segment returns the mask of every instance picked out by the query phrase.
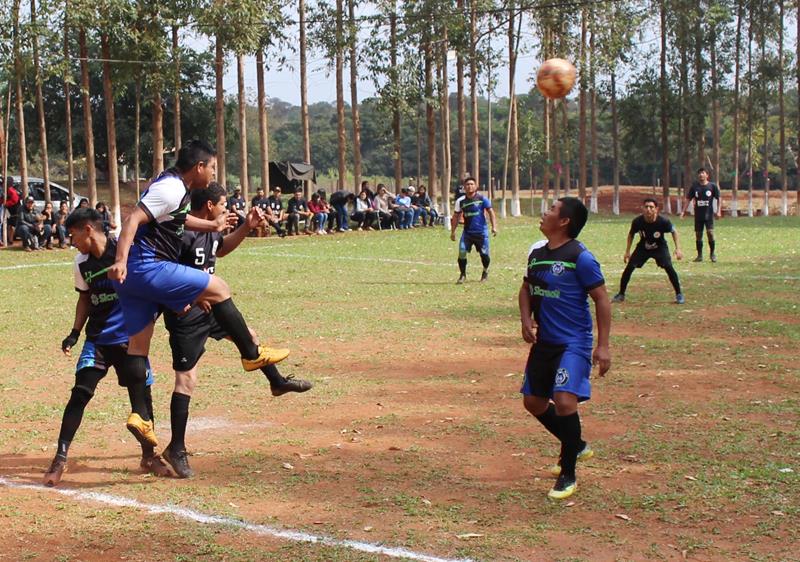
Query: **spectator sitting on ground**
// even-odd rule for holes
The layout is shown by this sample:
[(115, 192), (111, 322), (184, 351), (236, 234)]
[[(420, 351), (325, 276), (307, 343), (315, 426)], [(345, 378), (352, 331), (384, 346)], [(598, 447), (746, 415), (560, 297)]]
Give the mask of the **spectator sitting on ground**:
[(282, 189), (278, 186), (274, 186), (272, 190), (272, 195), (269, 196), (267, 200), (267, 220), (269, 224), (273, 226), (280, 237), (284, 237), (286, 233), (280, 224), (286, 220), (286, 215), (284, 210), (281, 195), (282, 197)]
[(24, 250), (29, 252), (39, 249), (44, 249), (43, 246), (52, 249), (52, 231), (50, 225), (44, 225), (42, 217), (36, 211), (34, 207), (35, 200), (32, 196), (28, 196), (25, 200), (25, 205), (18, 215), (16, 229), (17, 235), (21, 238)]
[(299, 235), (299, 220), (305, 219), (305, 233), (310, 234), (312, 213), (309, 209), (307, 201), (303, 197), (303, 187), (297, 187), (292, 198), (288, 201), (288, 211), (287, 228), (289, 236), (295, 235)]
[(40, 223), (44, 226), (49, 226), (51, 234), (51, 243), (48, 249), (52, 249), (52, 235), (55, 231), (55, 219), (52, 202), (45, 202), (44, 208), (40, 216)]
[(234, 194), (228, 199), (227, 204), (228, 211), (236, 214), (238, 218), (236, 228), (240, 226), (245, 222), (246, 212), (246, 202), (242, 196), (242, 191), (240, 187), (236, 187), (234, 190)]
[(265, 189), (262, 187), (258, 187), (256, 196), (251, 201), (251, 208), (257, 208), (261, 210), (265, 218), (260, 222), (257, 231), (257, 235), (260, 237), (268, 235), (269, 225), (266, 217), (269, 213), (269, 204), (268, 199), (265, 195)]
[(117, 227), (112, 218), (109, 212), (105, 203), (101, 201), (96, 204), (95, 208), (101, 216), (103, 221), (103, 229), (106, 236), (107, 236), (112, 232), (110, 231), (115, 231)]
[(90, 206), (89, 200), (85, 198), (82, 198), (79, 203), (78, 207), (81, 208), (89, 208)]
[(350, 230), (349, 223), (349, 214), (347, 210), (347, 205), (355, 200), (355, 195), (352, 193), (345, 190), (338, 190), (331, 195), (330, 200), (330, 205), (335, 209), (338, 223), (338, 231), (343, 232)]
[(435, 220), (438, 216), (437, 211), (433, 208), (431, 200), (427, 193), (425, 185), (420, 185), (418, 191), (412, 198), (412, 204), (416, 206), (414, 220), (414, 224), (416, 224), (418, 219), (421, 218), (421, 225), (426, 227), (426, 219), (428, 219), (427, 226), (434, 226)]
[(315, 192), (312, 196), (311, 200), (309, 203), (309, 210), (313, 213), (314, 217), (313, 221), (318, 235), (326, 234), (325, 227), (328, 216), (328, 210), (327, 203), (321, 197), (319, 193)]
[(388, 229), (393, 226), (393, 216), (391, 212), (392, 197), (389, 194), (384, 184), (378, 184), (377, 188), (378, 192), (373, 201), (373, 206), (377, 212), (381, 228)]
[(361, 182), (361, 192), (366, 192), (370, 203), (371, 204), (375, 196), (375, 193), (371, 190), (370, 186), (369, 181), (365, 180)]
[(402, 188), (400, 194), (395, 197), (393, 210), (395, 214), (397, 224), (399, 229), (408, 229), (412, 227), (412, 224), (414, 212), (411, 206), (411, 200), (408, 194), (408, 188)]
[(68, 246), (67, 241), (67, 236), (68, 236), (65, 224), (66, 219), (69, 214), (68, 205), (66, 201), (61, 201), (58, 212), (55, 213), (54, 222), (54, 230), (59, 242), (59, 248), (65, 248)]
[(358, 223), (358, 226), (356, 230), (371, 230), (377, 213), (371, 206), (368, 195), (368, 191), (362, 190), (359, 194), (355, 201), (355, 211), (351, 216), (352, 220)]

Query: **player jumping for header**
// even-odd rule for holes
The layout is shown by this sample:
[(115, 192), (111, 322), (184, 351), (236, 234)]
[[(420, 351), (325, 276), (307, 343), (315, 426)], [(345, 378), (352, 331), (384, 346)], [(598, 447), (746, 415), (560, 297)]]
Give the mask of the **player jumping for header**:
[[(716, 262), (714, 230), (714, 217), (722, 218), (721, 192), (717, 184), (710, 182), (708, 172), (703, 168), (698, 168), (697, 173), (697, 182), (692, 185), (686, 197), (687, 203), (681, 214), (681, 218), (684, 217), (689, 204), (694, 200), (695, 206), (695, 229), (697, 256), (693, 262), (703, 262), (703, 230), (706, 230), (710, 252), (710, 258), (712, 262)], [(715, 201), (717, 211), (713, 210)]]
[(471, 250), (473, 246), (477, 248), (483, 267), (481, 282), (486, 281), (488, 277), (488, 269), (490, 264), (488, 227), (486, 221), (486, 215), (488, 215), (493, 237), (497, 234), (495, 214), (490, 201), (487, 197), (478, 194), (477, 182), (474, 178), (469, 177), (464, 180), (465, 194), (456, 200), (454, 214), (451, 220), (451, 240), (455, 241), (456, 231), (462, 214), (464, 221), (464, 228), (459, 244), (458, 266), (461, 273), (456, 284), (462, 284), (466, 281), (467, 255)]
[[(563, 499), (573, 494), (577, 487), (575, 470), (577, 460), (591, 457), (593, 453), (581, 436), (581, 424), (577, 409), (578, 403), (591, 397), (590, 373), (593, 363), (599, 365), (599, 375), (604, 376), (611, 364), (609, 346), (611, 308), (600, 267), (594, 256), (576, 238), (587, 221), (588, 211), (579, 198), (565, 197), (555, 202), (541, 219), (540, 229), (547, 239), (534, 244), (529, 251), (526, 273), (518, 297), (522, 336), (525, 341), (532, 344), (525, 370), (525, 378), (521, 391), (525, 408), (552, 434), (561, 442), (559, 477), (547, 496), (556, 499)], [(598, 337), (597, 345), (593, 352), (592, 320), (587, 297), (595, 302)]]

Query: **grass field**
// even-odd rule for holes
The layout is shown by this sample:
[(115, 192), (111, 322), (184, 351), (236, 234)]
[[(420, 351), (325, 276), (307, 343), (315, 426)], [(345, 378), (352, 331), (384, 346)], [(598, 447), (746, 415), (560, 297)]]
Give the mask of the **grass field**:
[[(193, 400), (187, 442), (196, 479), (156, 479), (138, 471), (139, 451), (124, 428), (128, 399), (112, 377), (100, 385), (70, 452), (69, 468), (60, 487), (76, 495), (14, 485), (38, 482), (53, 455), (61, 414), (73, 382), (74, 359), (63, 358), (58, 347), (71, 326), (75, 300), (70, 263), (74, 252), (0, 252), (0, 304), (5, 319), (0, 326), (0, 520), (6, 530), (0, 539), (0, 560), (382, 560), (388, 557), (351, 548), (355, 543), (308, 543), (262, 533), (266, 527), (399, 548), (445, 559), (508, 560), (800, 560), (800, 371), (799, 366), (800, 219), (773, 218), (723, 220), (717, 225), (719, 263), (689, 263), (695, 252), (691, 221), (677, 221), (687, 259), (677, 265), (688, 304), (676, 307), (667, 277), (651, 263), (634, 274), (626, 303), (613, 306), (611, 373), (594, 384), (594, 398), (581, 409), (585, 435), (597, 455), (578, 468), (580, 490), (565, 504), (545, 498), (552, 481), (547, 470), (558, 454), (557, 443), (522, 408), (519, 392), (527, 349), (520, 336), (516, 299), (529, 245), (540, 237), (532, 218), (504, 220), (494, 242), (491, 281), (479, 285), (479, 262), (473, 254), (468, 284), (456, 287), (455, 245), (441, 229), (279, 239), (248, 239), (236, 253), (219, 261), (217, 272), (232, 284), (238, 304), (262, 338), (294, 349), (281, 370), (316, 382), (309, 394), (272, 398), (261, 375), (242, 373), (232, 344), (211, 342), (201, 365), (201, 384)], [(629, 218), (592, 217), (581, 238), (602, 263), (611, 295), (618, 285)], [(168, 409), (172, 380), (166, 330), (158, 326), (153, 353), (157, 431), (164, 445), (169, 441)], [(229, 519), (207, 525), (180, 516), (91, 499), (92, 492), (158, 506), (167, 504)]]

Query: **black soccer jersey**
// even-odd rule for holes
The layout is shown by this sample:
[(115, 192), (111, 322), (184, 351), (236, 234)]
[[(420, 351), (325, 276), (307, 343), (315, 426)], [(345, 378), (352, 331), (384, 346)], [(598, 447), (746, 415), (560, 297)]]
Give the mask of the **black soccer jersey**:
[(128, 338), (124, 323), (122, 309), (111, 281), (107, 277), (107, 270), (115, 263), (117, 245), (115, 239), (109, 238), (104, 252), (99, 259), (90, 254), (78, 254), (75, 259), (74, 273), (76, 290), (83, 293), (88, 293), (90, 297), (90, 306), (87, 324), (85, 330), (87, 340), (100, 345), (115, 345), (127, 342)]
[(275, 197), (274, 195), (268, 197), (267, 200), (268, 207), (272, 210), (273, 214), (280, 215), (283, 207), (282, 202), (280, 197)]
[(245, 211), (246, 205), (244, 198), (240, 197), (233, 196), (228, 199), (227, 203), (227, 207), (229, 211), (242, 213)]
[(670, 220), (658, 214), (654, 222), (647, 222), (642, 214), (632, 221), (629, 233), (631, 235), (638, 233), (640, 238), (637, 246), (649, 251), (660, 249), (667, 246), (666, 236), (674, 231), (674, 227)]
[(265, 214), (269, 206), (268, 198), (264, 197), (254, 197), (251, 202), (251, 208), (257, 208), (261, 209)]
[(718, 185), (712, 182), (708, 182), (705, 186), (695, 182), (691, 187), (687, 195), (687, 200), (695, 199), (695, 218), (713, 218), (714, 214), (713, 201), (720, 198), (720, 191)]
[[(202, 270), (214, 275), (217, 253), (222, 248), (224, 236), (221, 232), (205, 232), (185, 231), (183, 235), (179, 263), (197, 269)], [(203, 310), (194, 304), (188, 313), (179, 317), (179, 321), (185, 321), (190, 322), (201, 316), (206, 314)], [(170, 310), (164, 313), (174, 315)]]
[(190, 193), (176, 169), (170, 168), (160, 175), (143, 194), (137, 205), (151, 218), (149, 222), (141, 225), (137, 230), (131, 254), (145, 260), (178, 261), (187, 214), (190, 208)]
[(306, 200), (302, 198), (298, 199), (293, 197), (289, 201), (287, 206), (288, 208), (288, 213), (308, 212), (308, 206)]

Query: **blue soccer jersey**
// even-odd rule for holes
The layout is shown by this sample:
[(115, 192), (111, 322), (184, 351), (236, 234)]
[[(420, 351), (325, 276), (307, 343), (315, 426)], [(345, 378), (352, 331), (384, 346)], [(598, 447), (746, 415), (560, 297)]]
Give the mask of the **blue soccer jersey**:
[(87, 341), (100, 345), (115, 345), (127, 342), (128, 338), (124, 322), (122, 309), (116, 292), (107, 276), (107, 271), (115, 262), (117, 245), (115, 239), (109, 238), (105, 250), (101, 257), (97, 258), (90, 254), (78, 254), (75, 259), (74, 266), (75, 286), (76, 290), (82, 293), (88, 293), (90, 297), (90, 306), (85, 331)]
[(160, 175), (143, 194), (138, 205), (146, 214), (150, 220), (138, 228), (130, 256), (146, 261), (178, 261), (187, 213), (190, 209), (190, 193), (176, 169), (169, 169)]
[(525, 279), (530, 289), (532, 308), (535, 320), (538, 325), (538, 341), (549, 344), (565, 345), (573, 349), (591, 353), (593, 340), (591, 315), (587, 296), (591, 290), (604, 284), (604, 280), (599, 263), (583, 244), (575, 239), (551, 251), (546, 240), (535, 243), (530, 249)]
[(485, 210), (492, 208), (491, 201), (484, 196), (477, 194), (472, 198), (468, 198), (466, 195), (458, 198), (455, 203), (455, 213), (463, 213), (464, 221), (464, 232), (471, 234), (482, 234), (488, 231), (485, 215)]

